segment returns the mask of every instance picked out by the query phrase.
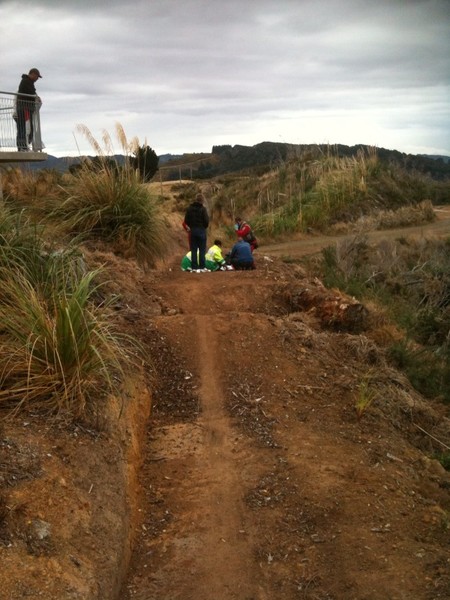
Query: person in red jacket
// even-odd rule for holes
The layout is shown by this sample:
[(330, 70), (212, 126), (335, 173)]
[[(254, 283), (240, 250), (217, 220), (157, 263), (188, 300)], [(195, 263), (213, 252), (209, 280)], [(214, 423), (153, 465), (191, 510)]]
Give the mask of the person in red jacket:
[(235, 227), (236, 233), (238, 238), (242, 238), (242, 239), (250, 244), (251, 249), (252, 253), (259, 246), (256, 239), (249, 224), (244, 221), (241, 217), (236, 217), (235, 222)]
[(183, 219), (182, 226), (185, 231), (186, 231), (188, 238), (188, 247), (190, 250), (191, 242), (191, 231), (189, 227)]

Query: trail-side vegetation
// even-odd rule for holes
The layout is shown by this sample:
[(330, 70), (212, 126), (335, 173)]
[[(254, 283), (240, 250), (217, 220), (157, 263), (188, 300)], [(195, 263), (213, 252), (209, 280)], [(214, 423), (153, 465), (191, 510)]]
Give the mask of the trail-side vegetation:
[(167, 234), (167, 228), (156, 197), (151, 196), (146, 186), (142, 185), (142, 176), (139, 170), (134, 168), (134, 163), (130, 158), (130, 151), (141, 152), (137, 139), (129, 143), (122, 128), (117, 125), (117, 136), (125, 153), (126, 158), (125, 165), (119, 166), (107, 156), (114, 152), (110, 136), (106, 132), (103, 139), (104, 150), (86, 127), (80, 126), (81, 130), (96, 151), (98, 161), (94, 169), (90, 161), (84, 161), (80, 168), (64, 187), (65, 199), (50, 212), (49, 219), (63, 222), (70, 233), (81, 235), (85, 238), (101, 239), (111, 244), (113, 250), (135, 259), (143, 266), (151, 266), (157, 257), (162, 254)]
[[(109, 307), (114, 298), (103, 291), (107, 274), (86, 265), (84, 246), (88, 241), (92, 247), (100, 243), (111, 251), (136, 260), (144, 268), (150, 266), (162, 254), (167, 233), (167, 227), (157, 199), (150, 195), (140, 172), (130, 160), (120, 165), (110, 158), (112, 144), (109, 135), (104, 133), (104, 150), (85, 127), (80, 127), (98, 153), (97, 161), (85, 160), (79, 169), (65, 175), (49, 172), (36, 173), (14, 169), (7, 170), (3, 178), (4, 200), (0, 205), (0, 408), (9, 413), (25, 408), (72, 418), (91, 415), (99, 408), (99, 403), (120, 383), (122, 367), (134, 358), (136, 347), (132, 342), (119, 333), (114, 324), (114, 311)], [(117, 131), (123, 150), (139, 149), (137, 140), (129, 144), (122, 129), (119, 125)]]
[[(330, 147), (326, 153), (310, 152), (290, 158), (262, 176), (221, 177), (221, 190), (214, 198), (214, 210), (219, 216), (243, 214), (252, 219), (252, 224), (261, 237), (275, 238), (311, 229), (323, 231), (338, 223), (353, 223), (359, 219), (374, 219), (382, 211), (392, 227), (399, 226), (414, 219), (423, 222), (434, 217), (430, 204), (448, 202), (450, 195), (450, 182), (434, 180), (422, 173), (407, 170), (398, 163), (389, 164), (379, 158), (376, 149), (362, 149), (354, 156), (340, 156)], [(428, 199), (428, 208), (416, 209)], [(385, 226), (381, 221), (373, 227)]]
[(388, 355), (395, 366), (405, 371), (413, 385), (425, 396), (431, 398), (439, 398), (450, 403), (450, 240), (413, 240), (401, 238), (394, 241), (386, 240), (370, 246), (364, 236), (355, 236), (323, 250), (320, 269), (324, 282), (327, 286), (341, 289), (363, 301), (373, 302), (382, 307), (389, 320), (394, 321), (404, 334), (401, 338), (388, 340)]
[(87, 270), (79, 250), (71, 246), (58, 250), (47, 241), (44, 230), (37, 228), (27, 220), (23, 212), (16, 216), (3, 207), (0, 214), (0, 407), (14, 412), (21, 408), (33, 409), (70, 418), (76, 418), (94, 412), (100, 400), (99, 389), (113, 389), (115, 385), (114, 373), (119, 373), (128, 342), (114, 330), (107, 303), (98, 300), (100, 284), (96, 283), (97, 272)]
[(150, 193), (148, 187), (142, 183), (147, 177), (139, 170), (136, 155), (145, 162), (145, 146), (141, 147), (137, 139), (128, 141), (122, 127), (117, 124), (117, 137), (125, 157), (125, 162), (120, 164), (110, 156), (115, 156), (111, 136), (104, 131), (102, 146), (85, 126), (79, 126), (79, 130), (87, 138), (97, 155), (94, 159), (85, 158), (70, 174), (61, 175), (53, 172), (34, 173), (17, 169), (7, 171), (4, 177), (5, 204), (14, 211), (21, 207), (35, 220), (53, 228), (59, 236), (69, 235), (83, 240), (100, 241), (107, 243), (113, 251), (134, 259), (144, 267), (152, 266), (157, 258), (163, 254), (168, 231), (158, 197)]

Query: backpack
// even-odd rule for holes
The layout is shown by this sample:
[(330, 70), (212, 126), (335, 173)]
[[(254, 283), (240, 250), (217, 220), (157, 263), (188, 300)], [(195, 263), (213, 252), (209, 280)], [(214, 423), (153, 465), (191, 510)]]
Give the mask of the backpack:
[(254, 249), (258, 248), (258, 244), (256, 238), (253, 233), (251, 230), (243, 239), (254, 247), (252, 248)]

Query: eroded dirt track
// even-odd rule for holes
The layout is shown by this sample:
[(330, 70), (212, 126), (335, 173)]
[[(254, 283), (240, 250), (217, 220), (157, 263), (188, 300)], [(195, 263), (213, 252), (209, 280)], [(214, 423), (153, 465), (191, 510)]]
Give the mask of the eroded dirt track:
[[(413, 415), (401, 404), (401, 394), (418, 401), (405, 381), (389, 371), (368, 337), (322, 331), (312, 314), (291, 314), (280, 300), (280, 291), (303, 279), (284, 268), (261, 261), (256, 272), (191, 274), (174, 269), (160, 274), (154, 289), (165, 309), (154, 319), (151, 335), (158, 376), (141, 480), (142, 496), (129, 577), (121, 593), (122, 600), (192, 600), (345, 599), (366, 600), (447, 598), (450, 560), (446, 519), (449, 503), (449, 478), (436, 461), (427, 460), (418, 448), (425, 440), (414, 438)], [(362, 377), (375, 366), (386, 393), (359, 422), (354, 415), (355, 394)]]

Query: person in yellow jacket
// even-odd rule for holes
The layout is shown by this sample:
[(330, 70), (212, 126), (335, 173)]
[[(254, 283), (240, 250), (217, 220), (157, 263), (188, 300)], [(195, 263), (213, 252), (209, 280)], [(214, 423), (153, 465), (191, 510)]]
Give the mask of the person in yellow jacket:
[(221, 269), (225, 271), (226, 262), (222, 254), (222, 242), (220, 239), (216, 239), (213, 244), (208, 250), (205, 257), (207, 262), (207, 268), (213, 271)]
[[(232, 268), (227, 265), (222, 253), (222, 244), (221, 240), (216, 239), (205, 255), (205, 271), (232, 270)], [(181, 262), (181, 270), (186, 271), (192, 271), (191, 251), (189, 251), (183, 258)], [(201, 272), (199, 270), (195, 272)]]

